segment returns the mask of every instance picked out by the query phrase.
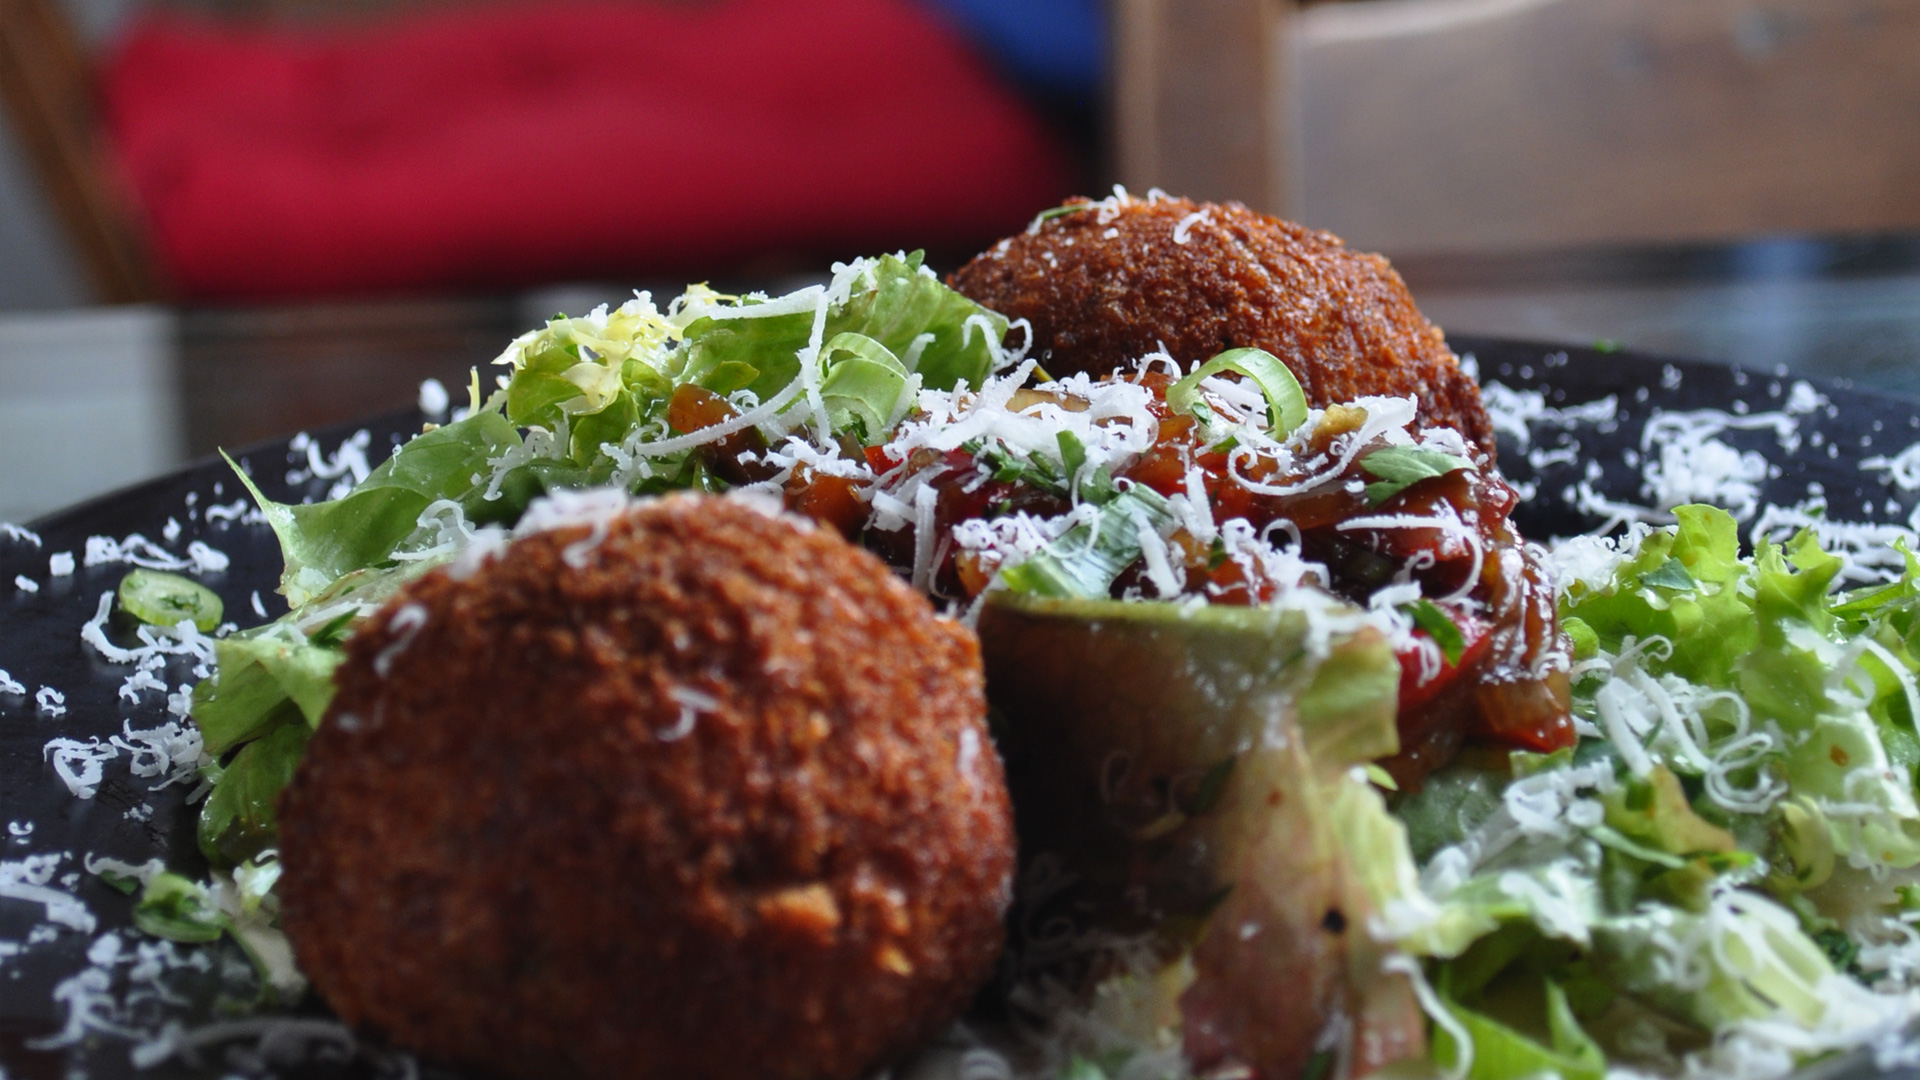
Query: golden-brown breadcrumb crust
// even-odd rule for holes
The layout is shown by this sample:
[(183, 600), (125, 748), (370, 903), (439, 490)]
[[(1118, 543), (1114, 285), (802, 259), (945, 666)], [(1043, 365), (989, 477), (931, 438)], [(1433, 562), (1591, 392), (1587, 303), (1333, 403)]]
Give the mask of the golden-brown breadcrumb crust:
[(1363, 395), (1416, 395), (1425, 424), (1452, 426), (1493, 456), (1493, 431), (1474, 381), (1461, 369), (1439, 330), (1421, 315), (1402, 281), (1383, 257), (1350, 250), (1335, 236), (1248, 210), (1239, 204), (1202, 204), (1179, 198), (1154, 197), (1121, 203), (1115, 215), (1089, 211), (1063, 214), (997, 244), (950, 276), (949, 285), (979, 303), (1033, 326), (1034, 354), (1054, 377), (1080, 372), (1101, 376), (1162, 347), (1184, 366), (1233, 347), (1259, 347), (1276, 355), (1294, 372), (1313, 406), (1344, 403)]
[[(771, 1077), (855, 1079), (949, 1023), (990, 971), (1000, 948), (1013, 856), (1011, 818), (1000, 762), (988, 739), (978, 643), (872, 557), (831, 534), (715, 497), (666, 497), (618, 521), (598, 544), (584, 526), (531, 535), (463, 582), (437, 571), (404, 589), (349, 642), (335, 701), (281, 803), (284, 923), (303, 969), (341, 1017), (433, 1058), (504, 1077)], [(395, 614), (411, 604), (426, 614), (416, 631)]]

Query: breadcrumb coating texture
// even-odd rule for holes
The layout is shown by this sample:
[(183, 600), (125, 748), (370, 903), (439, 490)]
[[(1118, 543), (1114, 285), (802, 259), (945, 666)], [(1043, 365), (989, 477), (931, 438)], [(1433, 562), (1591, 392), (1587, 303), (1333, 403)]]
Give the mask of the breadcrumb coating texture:
[(336, 699), (281, 803), (284, 922), (303, 968), (340, 1016), (431, 1057), (500, 1076), (856, 1078), (922, 1041), (956, 1016), (996, 961), (1013, 865), (1012, 821), (1000, 762), (988, 738), (978, 643), (872, 557), (830, 533), (726, 499), (682, 494), (618, 518), (601, 538), (584, 526), (531, 535), (463, 581), (438, 571), (410, 585), (349, 642)]
[(1337, 237), (1249, 210), (1238, 204), (1197, 203), (1183, 198), (1153, 197), (1057, 216), (1001, 242), (950, 276), (949, 285), (976, 301), (1033, 327), (1033, 352), (1054, 377), (1080, 372), (1102, 375), (1162, 348), (1185, 367), (1233, 347), (1259, 347), (1276, 355), (1296, 374), (1312, 406), (1346, 403), (1365, 395), (1416, 396), (1424, 423), (1454, 427), (1493, 457), (1493, 431), (1474, 383), (1383, 256), (1352, 251)]

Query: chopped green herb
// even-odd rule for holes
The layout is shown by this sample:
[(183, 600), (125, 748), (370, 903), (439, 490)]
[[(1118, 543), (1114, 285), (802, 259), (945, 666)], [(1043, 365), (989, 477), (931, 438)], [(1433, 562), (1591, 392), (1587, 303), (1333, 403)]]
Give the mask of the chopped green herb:
[(1209, 571), (1216, 570), (1223, 565), (1229, 557), (1224, 539), (1216, 536), (1209, 547), (1207, 566)]
[(127, 895), (132, 895), (140, 890), (140, 882), (137, 877), (111, 869), (102, 869), (97, 875), (103, 883), (121, 893)]
[(1360, 460), (1362, 468), (1379, 480), (1366, 486), (1366, 494), (1370, 503), (1377, 506), (1396, 496), (1409, 487), (1420, 481), (1475, 467), (1471, 461), (1445, 452), (1417, 446), (1387, 446), (1373, 451)]
[(1641, 575), (1640, 581), (1644, 585), (1680, 590), (1692, 590), (1698, 585), (1679, 558), (1669, 558), (1658, 567)]
[(1101, 505), (1096, 523), (1076, 525), (1026, 562), (1000, 572), (1002, 580), (1012, 592), (1036, 595), (1093, 599), (1106, 597), (1119, 574), (1142, 556), (1138, 529), (1143, 525), (1158, 529), (1170, 528), (1174, 520), (1166, 499), (1149, 489), (1136, 485)]
[(1811, 937), (1826, 953), (1835, 968), (1844, 971), (1854, 968), (1860, 949), (1859, 944), (1842, 931), (1835, 928), (1825, 928), (1813, 931)]
[(1089, 202), (1067, 204), (1047, 209), (1037, 214), (1029, 228), (1066, 215), (1081, 212), (1091, 208), (1093, 204)]
[(1065, 476), (1070, 483), (1086, 463), (1087, 455), (1085, 447), (1073, 432), (1061, 429), (1055, 437), (1059, 448)]
[(1467, 644), (1463, 634), (1453, 619), (1442, 609), (1426, 598), (1421, 598), (1404, 609), (1419, 628), (1429, 634), (1440, 648), (1449, 666), (1458, 666)]

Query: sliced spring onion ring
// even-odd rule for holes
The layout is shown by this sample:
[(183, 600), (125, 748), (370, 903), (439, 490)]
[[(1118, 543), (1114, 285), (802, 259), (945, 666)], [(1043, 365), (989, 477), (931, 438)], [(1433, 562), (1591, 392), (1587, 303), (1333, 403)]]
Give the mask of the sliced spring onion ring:
[(1271, 433), (1275, 439), (1283, 439), (1306, 422), (1308, 408), (1304, 393), (1296, 377), (1277, 357), (1259, 348), (1236, 348), (1216, 355), (1191, 374), (1171, 385), (1166, 392), (1165, 399), (1168, 409), (1175, 413), (1190, 413), (1199, 402), (1199, 387), (1203, 379), (1225, 372), (1233, 372), (1253, 380), (1267, 399)]
[(176, 574), (140, 568), (127, 573), (118, 587), (118, 601), (123, 611), (146, 623), (173, 627), (183, 620), (190, 620), (201, 632), (211, 632), (217, 627), (223, 614), (223, 604), (218, 595), (204, 585)]

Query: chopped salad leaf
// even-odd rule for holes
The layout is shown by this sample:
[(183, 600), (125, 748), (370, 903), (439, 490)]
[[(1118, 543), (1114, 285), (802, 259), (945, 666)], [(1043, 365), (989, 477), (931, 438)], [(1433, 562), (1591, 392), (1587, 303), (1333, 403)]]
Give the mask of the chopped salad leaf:
[(1473, 469), (1473, 463), (1462, 457), (1425, 447), (1411, 446), (1386, 446), (1368, 453), (1361, 461), (1361, 468), (1378, 479), (1364, 488), (1368, 499), (1374, 505), (1382, 504), (1418, 482), (1452, 472)]
[(197, 830), (198, 843), (203, 853), (217, 865), (233, 865), (253, 857), (275, 845), (278, 795), (291, 780), (312, 730), (305, 721), (296, 716), (279, 718), (264, 734), (242, 746), (222, 771), (202, 807)]
[(1458, 665), (1465, 651), (1467, 644), (1465, 637), (1459, 627), (1449, 615), (1430, 600), (1424, 597), (1407, 606), (1407, 612), (1417, 627), (1429, 634), (1440, 648), (1448, 665)]
[(416, 436), (341, 499), (306, 505), (284, 505), (264, 497), (242, 470), (234, 466), (278, 537), (286, 565), (280, 590), (295, 609), (312, 601), (346, 573), (387, 562), (401, 543), (415, 532), (422, 514), (433, 503), (447, 499), (462, 505), (470, 520), (514, 516), (522, 506), (494, 507), (485, 499), (484, 479), (492, 473), (494, 463), (521, 446), (521, 436), (498, 410), (484, 407), (467, 418)]
[(1119, 575), (1142, 556), (1142, 530), (1171, 531), (1175, 521), (1167, 500), (1150, 489), (1137, 486), (1118, 493), (1098, 509), (1095, 521), (1074, 526), (1031, 559), (1001, 571), (1000, 580), (1014, 593), (1040, 596), (1089, 599), (1106, 598)]

